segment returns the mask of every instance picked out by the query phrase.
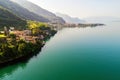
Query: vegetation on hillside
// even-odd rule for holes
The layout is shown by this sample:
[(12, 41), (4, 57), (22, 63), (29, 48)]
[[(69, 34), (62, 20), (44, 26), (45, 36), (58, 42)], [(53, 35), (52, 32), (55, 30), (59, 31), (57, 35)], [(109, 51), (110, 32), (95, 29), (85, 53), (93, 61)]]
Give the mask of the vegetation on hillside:
[(10, 42), (4, 43), (0, 43), (0, 63), (8, 61), (12, 59), (18, 58), (23, 56), (30, 55), (34, 54), (36, 51), (40, 50), (40, 49), (42, 46), (42, 44), (40, 43), (37, 44), (29, 43), (26, 42), (21, 40), (22, 41), (17, 42), (16, 41), (14, 45)]
[(14, 2), (15, 2), (25, 8), (31, 12), (32, 12), (47, 19), (50, 21), (48, 22), (59, 23), (63, 23), (64, 25), (65, 21), (63, 19), (57, 16), (53, 13), (40, 7), (41, 6), (38, 6), (35, 4), (26, 0), (10, 0)]
[(17, 40), (16, 36), (17, 37), (14, 33), (13, 35), (13, 33), (8, 35), (8, 36), (3, 35), (5, 34), (0, 35), (1, 36), (0, 39), (0, 64), (3, 63), (14, 61), (16, 59), (18, 59), (22, 57), (26, 57), (37, 53), (41, 50), (41, 48), (44, 44), (44, 42), (56, 33), (56, 31), (51, 29), (46, 23), (39, 22), (33, 21), (27, 21), (27, 25), (28, 29), (32, 30), (32, 34), (29, 36), (40, 37), (41, 37), (41, 35), (44, 37), (38, 40), (37, 39), (35, 43), (29, 42), (27, 42), (24, 40), (23, 39)]
[(44, 22), (48, 22), (49, 20), (32, 12), (21, 6), (16, 3), (11, 1), (12, 0), (0, 0), (0, 6), (1, 6), (7, 9), (13, 13), (14, 14), (18, 16), (23, 19), (28, 20), (34, 20)]
[[(7, 1), (0, 0), (0, 31), (1, 29), (0, 34), (0, 64), (3, 63), (9, 62), (13, 61), (22, 57), (26, 57), (37, 53), (41, 50), (41, 47), (46, 43), (44, 42), (56, 33), (56, 31), (51, 29), (46, 23), (42, 23), (50, 21), (33, 13), (28, 11), (28, 10), (23, 8), (15, 3), (14, 3), (9, 0), (5, 0)], [(9, 31), (10, 27), (14, 27), (16, 31), (20, 32), (20, 34), (26, 30), (31, 32), (31, 34), (27, 35), (22, 35), (11, 33)], [(25, 38), (29, 37), (29, 39), (28, 40)], [(37, 22), (39, 21), (44, 21), (42, 22)], [(27, 41), (30, 39), (32, 41)], [(36, 21), (31, 21), (31, 20), (35, 20)], [(4, 29), (4, 32), (3, 30)]]
[(43, 35), (44, 36), (44, 40), (46, 40), (50, 38), (50, 37), (56, 33), (56, 31), (51, 29), (52, 28), (48, 27), (48, 24), (40, 22), (34, 21), (28, 21), (27, 24), (29, 25), (27, 25), (30, 30), (32, 31), (32, 35), (35, 36), (39, 36), (39, 34)]
[(27, 22), (24, 20), (18, 17), (6, 9), (0, 6), (0, 28), (4, 28), (4, 26), (8, 27), (12, 26), (10, 27), (16, 27), (17, 29), (21, 29), (25, 28), (25, 25), (27, 25)]

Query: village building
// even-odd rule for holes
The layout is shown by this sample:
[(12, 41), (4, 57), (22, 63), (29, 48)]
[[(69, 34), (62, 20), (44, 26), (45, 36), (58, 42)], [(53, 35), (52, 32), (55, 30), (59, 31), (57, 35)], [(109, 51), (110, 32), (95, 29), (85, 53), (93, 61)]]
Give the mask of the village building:
[[(22, 30), (24, 31), (15, 30), (14, 27), (10, 27), (9, 31), (6, 26), (5, 28), (4, 26), (4, 31), (0, 31), (0, 35), (6, 35), (6, 37), (2, 37), (1, 36), (0, 41), (4, 42), (5, 41), (11, 42), (11, 38), (9, 38), (10, 33), (11, 34), (15, 34), (16, 36), (16, 41), (18, 41), (23, 40), (27, 42), (36, 43), (36, 41), (43, 40), (44, 39), (44, 35), (40, 34), (37, 36), (32, 36), (32, 31), (30, 30)], [(49, 33), (46, 29), (45, 34), (47, 34), (48, 36)]]

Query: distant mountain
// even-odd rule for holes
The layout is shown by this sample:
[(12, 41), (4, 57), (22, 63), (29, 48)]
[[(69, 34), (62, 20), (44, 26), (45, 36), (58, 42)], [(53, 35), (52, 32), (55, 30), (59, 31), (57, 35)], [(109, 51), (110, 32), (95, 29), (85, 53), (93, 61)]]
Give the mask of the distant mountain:
[(78, 18), (71, 17), (65, 14), (57, 13), (56, 14), (56, 15), (62, 17), (66, 22), (67, 23), (76, 23), (74, 24), (80, 23), (84, 23), (85, 21)]
[(0, 28), (3, 28), (4, 26), (8, 27), (6, 26), (13, 26), (18, 28), (22, 28), (24, 26), (25, 28), (26, 23), (27, 25), (26, 21), (18, 17), (6, 9), (0, 6)]
[(44, 9), (37, 5), (33, 4), (33, 3), (26, 0), (10, 0), (20, 5), (31, 12), (32, 12), (47, 19), (51, 22), (56, 23), (65, 23), (65, 21), (61, 18), (57, 16), (51, 12), (48, 11)]
[(118, 17), (112, 17), (106, 16), (103, 16), (99, 17), (89, 17), (84, 19), (88, 22), (91, 22), (102, 23), (109, 22), (120, 22), (120, 18)]
[(7, 9), (16, 15), (22, 18), (23, 19), (30, 20), (34, 20), (44, 22), (49, 22), (49, 20), (32, 12), (31, 12), (28, 10), (24, 8), (16, 3), (9, 0), (0, 0), (0, 6), (1, 6)]

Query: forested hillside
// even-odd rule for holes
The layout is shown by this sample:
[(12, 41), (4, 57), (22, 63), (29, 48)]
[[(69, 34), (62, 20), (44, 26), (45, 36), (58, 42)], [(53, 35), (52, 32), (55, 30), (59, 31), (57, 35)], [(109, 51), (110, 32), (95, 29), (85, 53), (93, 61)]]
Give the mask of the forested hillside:
[(44, 22), (49, 22), (49, 20), (32, 12), (29, 11), (18, 4), (9, 0), (0, 0), (0, 6), (1, 6), (7, 9), (16, 15), (23, 19), (30, 20), (34, 20)]
[(15, 2), (23, 7), (31, 12), (32, 12), (47, 19), (51, 22), (56, 23), (65, 23), (65, 22), (62, 18), (57, 16), (53, 13), (45, 9), (44, 9), (37, 5), (33, 3), (26, 0), (10, 0), (14, 2)]
[(26, 23), (26, 21), (13, 14), (13, 13), (4, 8), (0, 6), (0, 28), (3, 28), (5, 26), (10, 26), (14, 27), (21, 28), (25, 27)]

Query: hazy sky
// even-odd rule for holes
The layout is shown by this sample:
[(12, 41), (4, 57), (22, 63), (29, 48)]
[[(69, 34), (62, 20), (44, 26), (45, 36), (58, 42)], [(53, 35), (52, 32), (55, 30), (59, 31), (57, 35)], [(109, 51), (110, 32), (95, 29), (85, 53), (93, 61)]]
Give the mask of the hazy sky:
[(28, 0), (37, 4), (43, 8), (46, 9), (55, 13), (58, 12), (70, 15), (70, 16), (83, 18), (97, 16), (108, 16), (119, 17), (120, 15), (120, 0)]

